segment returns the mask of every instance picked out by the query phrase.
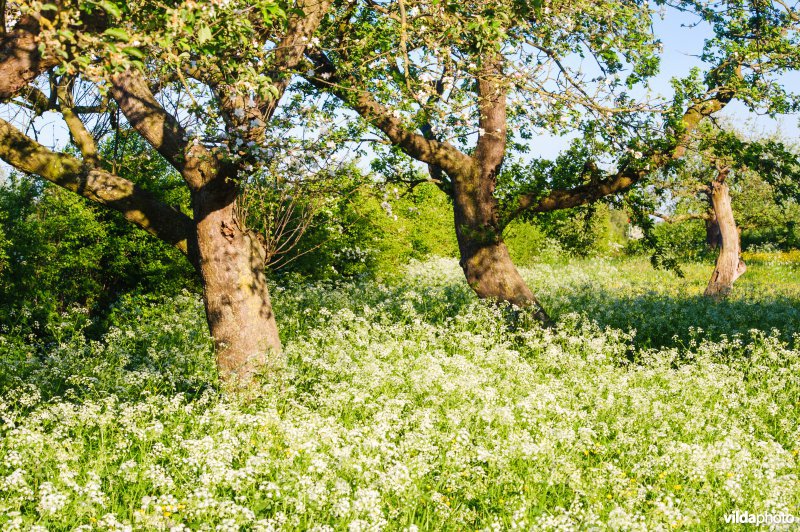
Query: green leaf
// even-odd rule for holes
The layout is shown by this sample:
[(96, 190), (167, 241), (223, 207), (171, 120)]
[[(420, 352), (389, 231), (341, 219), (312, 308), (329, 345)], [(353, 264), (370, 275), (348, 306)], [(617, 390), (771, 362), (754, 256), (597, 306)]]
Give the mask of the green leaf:
[(107, 12), (111, 16), (116, 19), (120, 18), (121, 14), (121, 9), (117, 5), (112, 2), (108, 0), (103, 0), (99, 2), (100, 7)]
[(143, 51), (141, 49), (134, 47), (123, 47), (122, 50), (126, 55), (139, 59), (144, 59), (145, 56)]
[[(278, 4), (274, 3), (268, 3), (260, 6), (262, 18), (265, 22), (270, 22), (275, 19), (286, 19), (286, 13)], [(294, 9), (295, 14), (299, 14), (299, 16), (303, 16), (304, 14), (301, 9)]]
[(197, 34), (197, 39), (199, 44), (203, 44), (207, 42), (212, 39), (212, 34), (211, 29), (207, 26), (202, 26)]
[(117, 27), (115, 28), (110, 28), (104, 31), (104, 35), (107, 35), (119, 41), (126, 42), (130, 40), (130, 37), (125, 29)]

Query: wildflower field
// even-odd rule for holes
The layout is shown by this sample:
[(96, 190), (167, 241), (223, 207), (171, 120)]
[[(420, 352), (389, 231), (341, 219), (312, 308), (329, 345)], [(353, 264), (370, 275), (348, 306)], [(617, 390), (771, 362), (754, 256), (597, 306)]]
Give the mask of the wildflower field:
[(0, 530), (443, 530), (510, 529), (723, 530), (725, 514), (736, 511), (800, 514), (800, 282), (800, 264), (783, 255), (750, 257), (748, 271), (727, 301), (715, 303), (701, 297), (710, 265), (687, 265), (685, 278), (651, 270), (646, 260), (599, 260), (535, 266), (522, 273), (560, 325), (544, 331), (516, 312), (478, 302), (464, 282), (456, 261), (441, 259), (411, 264), (401, 276), (386, 282), (290, 283), (272, 288), (287, 357), (286, 368), (243, 399), (219, 391), (200, 298), (188, 293), (177, 300), (131, 298), (117, 305), (114, 326), (101, 341), (87, 340), (80, 309), (66, 316), (53, 344), (37, 345), (7, 328), (0, 340)]

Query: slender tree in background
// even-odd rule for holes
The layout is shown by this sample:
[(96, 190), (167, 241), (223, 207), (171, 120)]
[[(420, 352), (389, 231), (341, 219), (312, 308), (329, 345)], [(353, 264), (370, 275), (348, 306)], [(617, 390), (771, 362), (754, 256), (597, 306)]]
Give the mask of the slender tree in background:
[(704, 220), (706, 232), (706, 245), (717, 252), (716, 264), (705, 291), (706, 297), (721, 298), (727, 296), (733, 288), (733, 284), (747, 269), (741, 254), (741, 231), (737, 224), (732, 203), (731, 186), (745, 187), (757, 178), (769, 186), (773, 192), (772, 201), (781, 204), (797, 200), (800, 183), (800, 159), (796, 152), (786, 147), (783, 142), (772, 139), (745, 140), (738, 132), (709, 124), (699, 129), (697, 139), (689, 147), (689, 156), (682, 167), (653, 180), (652, 190), (658, 202), (671, 204), (670, 208), (675, 214), (655, 213), (656, 217), (670, 223), (677, 223), (689, 220)]
[(731, 203), (730, 189), (726, 181), (731, 169), (727, 167), (719, 167), (715, 177), (710, 183), (708, 192), (716, 224), (719, 228), (720, 240), (719, 252), (715, 267), (705, 292), (705, 296), (718, 297), (727, 295), (733, 287), (733, 283), (746, 272), (746, 266), (741, 257), (741, 241), (739, 231), (736, 224)]
[[(239, 188), (263, 161), (269, 124), (309, 41), (329, 6), (325, 0), (302, 1), (288, 10), (270, 0), (218, 2), (207, 4), (139, 1), (119, 2), (65, 1), (4, 3), (4, 20), (14, 26), (3, 31), (0, 59), (0, 95), (13, 117), (0, 120), (0, 158), (18, 170), (45, 179), (123, 214), (126, 219), (182, 251), (200, 274), (210, 332), (215, 341), (221, 378), (245, 384), (256, 373), (281, 365), (281, 346), (265, 277), (265, 247), (239, 220), (236, 207)], [(98, 153), (95, 126), (104, 120), (118, 122), (123, 119), (182, 176), (191, 198), (191, 213), (182, 212), (113, 172), (113, 165)], [(80, 155), (52, 151), (26, 134), (23, 110), (37, 116), (52, 110), (60, 114)], [(75, 95), (90, 86), (91, 102), (78, 101)]]
[[(675, 98), (668, 102), (632, 97), (632, 89), (645, 94), (644, 83), (657, 72), (661, 44), (651, 32), (654, 9), (647, 3), (607, 2), (448, 2), (403, 0), (386, 4), (368, 0), (340, 2), (324, 27), (324, 43), (307, 51), (312, 66), (306, 78), (321, 90), (332, 92), (373, 126), (382, 141), (428, 167), (428, 178), (452, 198), (462, 268), (469, 284), (479, 296), (535, 308), (537, 316), (546, 323), (550, 320), (513, 265), (501, 234), (513, 218), (579, 206), (627, 190), (644, 181), (658, 169), (674, 165), (683, 156), (698, 124), (736, 99), (771, 112), (786, 112), (794, 103), (774, 76), (798, 64), (797, 10), (779, 2), (660, 2), (655, 6), (688, 13), (713, 32), (702, 54), (706, 71), (695, 70), (675, 82)], [(559, 164), (535, 161), (528, 172), (503, 180), (503, 164), (521, 151), (521, 140), (533, 140), (541, 132), (578, 134), (581, 138)]]
[[(735, 220), (728, 179), (732, 169), (717, 161), (716, 165), (711, 165), (714, 176), (704, 184), (692, 187), (695, 194), (699, 193), (704, 198), (701, 202), (705, 207), (702, 212), (682, 214), (676, 217), (660, 214), (655, 215), (669, 224), (694, 219), (703, 220), (706, 228), (706, 244), (710, 249), (718, 251), (715, 267), (705, 291), (705, 296), (716, 297), (724, 297), (730, 292), (736, 279), (745, 273), (746, 267), (741, 255), (741, 243), (740, 232)], [(711, 170), (704, 168), (706, 174)]]

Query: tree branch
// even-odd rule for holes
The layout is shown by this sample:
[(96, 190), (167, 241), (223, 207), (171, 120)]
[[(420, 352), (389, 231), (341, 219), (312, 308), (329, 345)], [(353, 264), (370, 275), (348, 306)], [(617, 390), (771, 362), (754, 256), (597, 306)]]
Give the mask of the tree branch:
[(127, 180), (104, 170), (84, 164), (79, 160), (66, 154), (53, 152), (17, 130), (9, 123), (0, 118), (0, 158), (21, 172), (38, 176), (92, 201), (121, 212), (125, 219), (164, 241), (176, 247), (190, 258), (193, 263), (190, 242), (194, 234), (194, 224), (188, 216), (162, 203), (153, 195)]
[[(736, 95), (736, 90), (728, 86), (722, 86), (717, 89), (713, 96), (703, 99), (695, 100), (684, 113), (681, 122), (682, 129), (677, 139), (670, 147), (660, 151), (655, 151), (634, 166), (630, 162), (615, 174), (610, 175), (603, 179), (569, 189), (557, 189), (542, 197), (532, 194), (521, 195), (518, 200), (517, 207), (508, 217), (506, 224), (524, 212), (547, 212), (580, 206), (626, 190), (657, 169), (662, 168), (670, 163), (683, 157), (693, 134), (703, 119), (724, 108)], [(741, 78), (741, 69), (736, 69), (734, 76)], [(723, 64), (714, 71), (719, 71), (727, 65)]]
[(138, 132), (176, 169), (181, 172), (185, 165), (185, 161), (182, 156), (188, 144), (186, 137), (186, 132), (176, 119), (164, 109), (151, 92), (146, 80), (140, 72), (128, 69), (112, 77), (111, 94), (132, 127)]
[(319, 89), (332, 93), (345, 102), (371, 124), (385, 134), (393, 144), (397, 145), (407, 154), (418, 161), (439, 167), (450, 175), (455, 175), (463, 172), (465, 166), (474, 164), (472, 158), (448, 143), (426, 138), (420, 134), (412, 132), (405, 128), (400, 119), (396, 117), (384, 106), (374, 99), (368, 91), (363, 90), (353, 91), (349, 86), (357, 86), (357, 80), (341, 75), (330, 60), (317, 48), (313, 47), (308, 49), (306, 54), (315, 66), (314, 76), (307, 76), (308, 81)]
[(174, 116), (167, 112), (155, 98), (141, 72), (129, 69), (112, 77), (111, 94), (131, 126), (179, 172), (192, 190), (197, 190), (217, 176), (219, 169), (219, 163), (215, 155), (200, 144), (190, 143), (186, 132)]
[(482, 66), (477, 80), (478, 98), (479, 124), (480, 130), (473, 159), (482, 166), (481, 170), (484, 175), (495, 175), (504, 158), (506, 147), (506, 136), (507, 120), (506, 97), (507, 90), (503, 83), (503, 57), (498, 52), (486, 60)]
[(100, 162), (96, 143), (92, 135), (86, 128), (79, 116), (74, 110), (74, 103), (71, 91), (71, 80), (62, 80), (56, 88), (59, 110), (68, 127), (71, 136), (74, 143), (78, 148), (83, 158), (84, 162), (94, 167), (98, 167)]
[(12, 98), (23, 88), (47, 69), (56, 65), (57, 61), (53, 57), (43, 58), (38, 49), (38, 36), (40, 29), (39, 23), (33, 16), (23, 15), (12, 30), (0, 38), (0, 101)]
[(303, 61), (306, 48), (328, 10), (332, 4), (332, 0), (302, 0), (298, 3), (302, 13), (291, 16), (288, 21), (285, 35), (278, 45), (273, 56), (266, 73), (273, 82), (278, 96), (268, 102), (262, 110), (266, 121), (270, 120), (276, 109), (279, 101), (292, 79), (292, 71)]
[(672, 224), (675, 223), (679, 223), (690, 220), (707, 220), (712, 219), (712, 215), (709, 213), (688, 213), (672, 216), (661, 213), (656, 212), (651, 215), (664, 221), (664, 222)]

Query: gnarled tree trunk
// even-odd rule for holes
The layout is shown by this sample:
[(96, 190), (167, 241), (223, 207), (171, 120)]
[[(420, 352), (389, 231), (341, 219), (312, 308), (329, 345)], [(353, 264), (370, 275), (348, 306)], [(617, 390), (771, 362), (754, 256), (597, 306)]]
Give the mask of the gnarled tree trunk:
[(503, 85), (502, 59), (498, 56), (486, 62), (478, 79), (480, 135), (470, 164), (464, 165), (451, 175), (453, 186), (452, 192), (455, 226), (460, 254), (460, 263), (468, 283), (479, 297), (509, 302), (520, 307), (533, 309), (537, 319), (547, 325), (553, 323), (522, 278), (512, 261), (507, 247), (503, 241), (499, 217), (499, 204), (494, 194), (498, 175), (504, 158), (506, 143), (506, 91)]
[(280, 340), (267, 286), (264, 263), (265, 251), (259, 241), (251, 236), (237, 219), (235, 212), (236, 186), (230, 182), (212, 182), (193, 194), (199, 263), (204, 292), (204, 300), (209, 328), (217, 349), (217, 363), (221, 378), (234, 386), (248, 384), (256, 373), (268, 373), (280, 368), (283, 363)]
[[(167, 205), (129, 181), (103, 169), (95, 140), (80, 118), (68, 86), (59, 86), (49, 99), (33, 83), (37, 77), (66, 58), (40, 51), (40, 29), (65, 14), (71, 29), (89, 36), (101, 34), (107, 27), (109, 17), (98, 17), (96, 13), (81, 13), (79, 21), (73, 20), (72, 7), (57, 1), (41, 8), (41, 13), (22, 14), (10, 31), (0, 27), (0, 102), (24, 94), (39, 112), (59, 110), (82, 157), (49, 151), (0, 118), (0, 157), (22, 171), (37, 175), (93, 201), (122, 212), (126, 219), (185, 252), (201, 276), (209, 328), (217, 349), (217, 362), (222, 380), (237, 384), (248, 384), (256, 373), (269, 372), (283, 365), (280, 342), (266, 282), (264, 247), (237, 220), (235, 206), (237, 194), (236, 178), (243, 169), (258, 162), (254, 156), (242, 157), (237, 163), (225, 162), (224, 150), (200, 144), (156, 98), (147, 73), (134, 69), (114, 73), (110, 81), (110, 94), (129, 124), (182, 176), (192, 195), (193, 219)], [(308, 42), (333, 3), (329, 0), (299, 0), (286, 22), (285, 30), (262, 72), (273, 81), (271, 98), (237, 97), (237, 92), (229, 89), (240, 81), (234, 74), (222, 76), (217, 66), (196, 69), (192, 76), (213, 91), (228, 131), (249, 144), (261, 144), (265, 134), (265, 124), (269, 122), (305, 53)], [(270, 26), (259, 23), (253, 25), (253, 39), (270, 43), (276, 36)], [(113, 107), (97, 106), (99, 113), (115, 112)], [(0, 6), (0, 14), (6, 16), (5, 1)]]
[(719, 178), (710, 184), (712, 205), (720, 231), (720, 247), (715, 269), (705, 291), (706, 296), (718, 298), (727, 296), (730, 292), (736, 279), (746, 271), (746, 266), (741, 257), (740, 237), (733, 213), (728, 185), (724, 182), (727, 172), (720, 172)]
[(469, 285), (480, 298), (490, 299), (508, 302), (523, 308), (533, 308), (537, 319), (547, 325), (551, 325), (552, 321), (523, 279), (512, 261), (507, 247), (502, 238), (502, 232), (499, 226), (498, 203), (494, 195), (495, 181), (494, 177), (484, 179), (476, 169), (454, 180), (453, 197), (455, 229), (460, 253), (460, 263)]
[(190, 189), (196, 238), (190, 251), (199, 272), (203, 286), (205, 307), (210, 333), (214, 339), (220, 378), (235, 387), (247, 385), (256, 373), (269, 373), (282, 363), (280, 342), (266, 282), (263, 246), (249, 234), (237, 218), (235, 204), (238, 193), (238, 168), (224, 162), (201, 144), (188, 143), (186, 134), (174, 116), (168, 114), (154, 97), (141, 73), (130, 70), (114, 76), (112, 94), (127, 118), (142, 136), (179, 170)]

